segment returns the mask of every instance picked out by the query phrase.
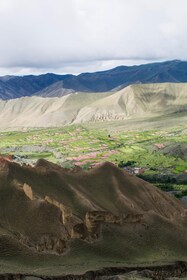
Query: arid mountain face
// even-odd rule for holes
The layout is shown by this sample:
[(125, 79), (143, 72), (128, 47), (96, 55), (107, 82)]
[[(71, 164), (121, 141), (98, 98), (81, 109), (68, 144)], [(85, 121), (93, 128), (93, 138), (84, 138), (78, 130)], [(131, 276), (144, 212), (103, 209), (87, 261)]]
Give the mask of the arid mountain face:
[(130, 84), (145, 83), (157, 83), (170, 82), (175, 83), (179, 82), (183, 83), (187, 83), (187, 62), (183, 61), (176, 60), (164, 62), (147, 64), (136, 66), (120, 66), (110, 70), (92, 73), (83, 73), (77, 76), (73, 75), (63, 75), (47, 74), (36, 76), (32, 75), (24, 76), (8, 76), (0, 77), (0, 98), (6, 100), (6, 99), (17, 98), (25, 96), (31, 96), (35, 95), (52, 97), (57, 96), (62, 96), (67, 94), (70, 92), (103, 92), (120, 89)]
[(0, 166), (0, 254), (1, 260), (14, 254), (27, 251), (27, 254), (52, 254), (62, 255), (62, 262), (64, 256), (71, 258), (73, 253), (79, 243), (79, 250), (77, 262), (85, 261), (89, 254), (90, 261), (96, 258), (101, 260), (111, 259), (111, 266), (119, 259), (125, 263), (129, 261), (134, 262), (144, 254), (150, 262), (155, 259), (162, 260), (167, 256), (168, 259), (185, 259), (187, 242), (187, 230), (185, 226), (187, 222), (187, 207), (181, 202), (150, 184), (121, 170), (110, 163), (106, 163), (90, 171), (85, 172), (80, 169), (67, 170), (44, 160), (39, 160), (35, 167), (23, 166), (1, 159)]
[(38, 97), (26, 97), (4, 101), (0, 100), (0, 128), (38, 127), (61, 126), (68, 124), (77, 124), (87, 122), (124, 120), (131, 119), (148, 118), (158, 116), (164, 116), (173, 113), (185, 112), (187, 109), (187, 84), (173, 83), (165, 83), (161, 84), (142, 84), (129, 86), (116, 92), (96, 93), (91, 94), (89, 93), (74, 93), (61, 97), (46, 98)]

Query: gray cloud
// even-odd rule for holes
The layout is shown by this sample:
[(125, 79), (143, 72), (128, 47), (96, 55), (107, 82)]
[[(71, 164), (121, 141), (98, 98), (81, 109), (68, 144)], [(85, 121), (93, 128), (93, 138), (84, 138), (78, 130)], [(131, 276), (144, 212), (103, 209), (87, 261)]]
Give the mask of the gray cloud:
[(174, 59), (182, 59), (187, 60), (187, 39), (186, 35), (187, 25), (187, 0), (93, 0), (95, 1), (81, 0), (0, 0), (0, 74), (16, 73), (20, 74), (45, 72), (52, 71), (60, 73), (71, 72), (77, 73), (83, 71), (92, 71), (109, 68), (121, 64), (137, 64), (148, 61)]

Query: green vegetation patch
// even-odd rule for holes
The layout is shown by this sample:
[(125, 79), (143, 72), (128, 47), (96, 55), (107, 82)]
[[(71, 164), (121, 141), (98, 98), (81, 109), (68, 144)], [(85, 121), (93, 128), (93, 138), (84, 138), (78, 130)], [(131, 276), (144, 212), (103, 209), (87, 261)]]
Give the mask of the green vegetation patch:
[[(0, 135), (0, 150), (1, 154), (8, 154), (21, 155), (31, 159), (45, 158), (60, 163), (69, 161), (70, 165), (75, 164), (88, 168), (100, 162), (110, 161), (118, 165), (122, 162), (134, 161), (134, 166), (144, 168), (145, 172), (154, 173), (160, 172), (164, 170), (168, 170), (175, 174), (179, 174), (187, 170), (187, 163), (186, 159), (187, 147), (187, 132), (185, 128), (171, 128), (159, 130), (130, 131), (128, 130), (111, 130), (104, 128), (98, 129), (86, 126), (78, 125), (74, 125), (61, 128), (40, 129), (14, 132), (2, 132)], [(34, 145), (45, 147), (47, 148), (40, 152), (32, 151)], [(31, 147), (31, 152), (21, 151), (21, 148), (30, 145)], [(178, 145), (182, 145), (179, 153), (177, 149)]]

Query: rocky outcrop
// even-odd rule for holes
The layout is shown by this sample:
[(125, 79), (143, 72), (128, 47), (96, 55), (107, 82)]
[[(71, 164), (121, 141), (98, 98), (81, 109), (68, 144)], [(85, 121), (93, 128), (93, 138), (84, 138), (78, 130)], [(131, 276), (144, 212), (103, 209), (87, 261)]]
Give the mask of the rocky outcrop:
[(130, 214), (118, 216), (110, 212), (106, 211), (90, 211), (85, 214), (85, 217), (81, 218), (73, 214), (70, 208), (61, 203), (55, 199), (49, 196), (45, 196), (44, 199), (39, 198), (33, 191), (31, 186), (25, 182), (22, 186), (19, 182), (15, 181), (13, 185), (20, 190), (22, 190), (25, 195), (31, 202), (40, 204), (43, 203), (50, 206), (48, 210), (49, 212), (51, 208), (58, 213), (57, 218), (59, 214), (59, 221), (62, 225), (61, 236), (46, 233), (41, 235), (37, 240), (33, 240), (28, 236), (21, 233), (17, 234), (17, 239), (24, 245), (28, 247), (36, 249), (39, 252), (44, 252), (62, 254), (66, 252), (69, 248), (69, 241), (75, 239), (79, 239), (83, 240), (87, 242), (95, 242), (101, 238), (102, 226), (104, 224), (115, 224), (121, 226), (127, 223), (136, 223), (142, 220), (143, 215), (137, 214)]
[(75, 215), (74, 216), (70, 208), (66, 207), (61, 203), (60, 203), (56, 200), (55, 199), (48, 196), (45, 196), (45, 200), (49, 203), (60, 209), (61, 213), (61, 221), (66, 228), (69, 234), (72, 239), (80, 239), (84, 240), (87, 236), (88, 235), (86, 227), (82, 220)]
[(65, 206), (54, 199), (48, 196), (45, 196), (45, 200), (49, 203), (55, 206), (60, 209), (60, 210), (62, 214), (62, 222), (65, 226), (66, 225), (68, 221), (72, 216), (72, 211), (67, 207), (65, 207)]
[(25, 194), (30, 200), (34, 200), (34, 197), (32, 189), (28, 184), (24, 183), (23, 188), (23, 190)]
[(79, 275), (73, 274), (58, 276), (47, 276), (27, 274), (28, 275), (20, 274), (0, 274), (0, 280), (40, 280), (44, 279), (53, 280), (108, 280), (137, 279), (135, 280), (142, 279), (162, 280), (171, 279), (186, 279), (187, 273), (187, 263), (180, 261), (169, 265), (142, 266), (122, 267), (107, 267), (99, 270), (87, 271), (86, 273)]
[(143, 214), (129, 214), (125, 215), (117, 216), (109, 212), (105, 211), (90, 211), (92, 212), (87, 212), (85, 218), (85, 225), (87, 229), (88, 233), (88, 239), (89, 241), (93, 241), (98, 239), (100, 238), (101, 228), (102, 224), (114, 224), (122, 226), (123, 225), (126, 223), (137, 223), (141, 222), (143, 218)]
[(55, 236), (52, 236), (48, 234), (42, 235), (41, 238), (36, 241), (31, 240), (28, 236), (24, 236), (20, 234), (16, 236), (18, 237), (17, 238), (22, 245), (23, 243), (23, 245), (33, 249), (40, 253), (47, 253), (56, 254), (60, 255), (66, 253), (69, 247), (67, 240), (61, 239)]
[[(130, 214), (118, 216), (106, 211), (93, 211), (87, 212), (84, 219), (80, 219), (80, 218), (73, 214), (70, 208), (65, 206), (53, 198), (45, 195), (45, 201), (59, 209), (61, 213), (61, 218), (60, 220), (66, 229), (71, 239), (80, 239), (84, 240), (88, 242), (93, 242), (97, 240), (101, 237), (101, 230), (102, 224), (113, 224), (122, 225), (126, 223), (135, 223), (140, 222), (143, 216), (142, 214), (135, 214), (137, 215)], [(50, 239), (49, 236), (43, 236), (40, 241), (38, 245), (36, 246), (38, 251), (50, 251), (52, 246), (54, 248), (54, 244), (59, 244), (55, 247), (60, 247), (67, 248), (62, 239), (56, 240)], [(32, 188), (28, 184), (24, 183), (23, 190), (26, 196), (31, 200), (37, 199), (36, 195), (33, 194)], [(64, 251), (61, 249), (55, 250), (59, 252)], [(22, 238), (27, 242), (24, 243), (28, 244), (27, 239)]]

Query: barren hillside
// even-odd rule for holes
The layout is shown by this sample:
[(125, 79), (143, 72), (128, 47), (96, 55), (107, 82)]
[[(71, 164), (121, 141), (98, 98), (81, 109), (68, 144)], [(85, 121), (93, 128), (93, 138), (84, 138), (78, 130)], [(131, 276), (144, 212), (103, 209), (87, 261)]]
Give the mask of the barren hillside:
[(77, 123), (101, 121), (123, 120), (132, 119), (147, 118), (157, 116), (163, 116), (172, 113), (185, 112), (187, 109), (187, 84), (171, 83), (163, 83), (161, 84), (142, 84), (129, 86), (117, 92), (95, 93), (74, 93), (61, 97), (46, 98), (38, 97), (24, 97), (17, 99), (4, 101), (0, 100), (0, 127), (3, 128), (28, 127), (39, 127), (60, 126), (68, 124)]
[[(28, 166), (22, 167), (17, 164), (1, 160), (0, 169), (0, 264), (5, 270), (5, 265), (15, 255), (19, 256), (18, 261), (21, 272), (27, 271), (27, 265), (31, 260), (33, 269), (38, 267), (37, 272), (62, 274), (65, 269), (66, 273), (75, 271), (84, 271), (84, 264), (86, 264), (86, 270), (118, 265), (157, 261), (186, 260), (187, 232), (185, 225), (187, 221), (186, 217), (187, 209), (183, 203), (144, 181), (119, 169), (110, 163), (106, 163), (88, 172), (84, 172), (80, 169), (69, 171), (44, 160), (39, 160), (36, 166), (32, 168)], [(9, 273), (13, 269), (13, 265), (9, 264)], [(42, 263), (42, 259), (47, 262)], [(58, 269), (54, 270), (57, 265)]]

